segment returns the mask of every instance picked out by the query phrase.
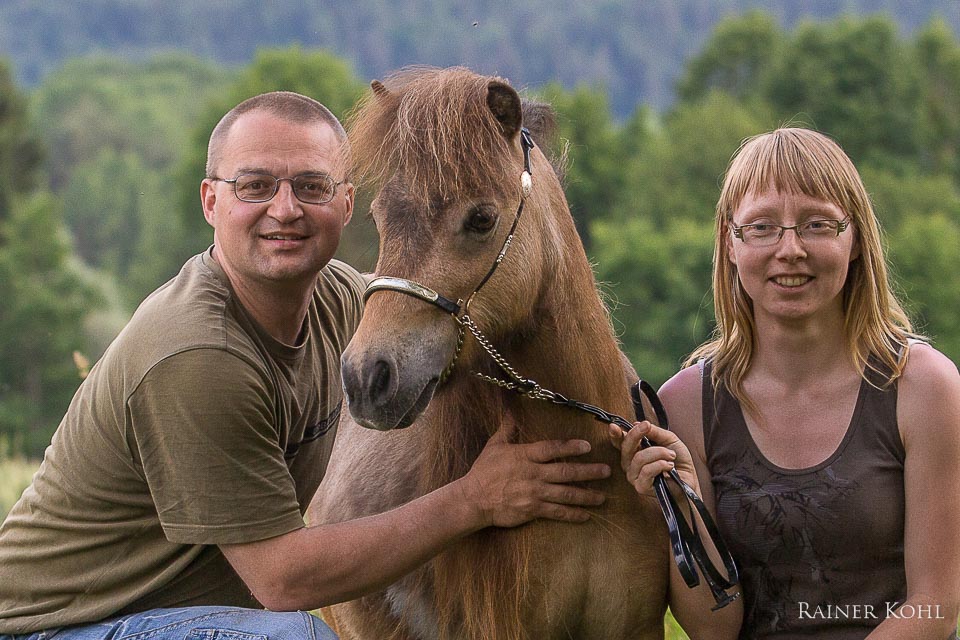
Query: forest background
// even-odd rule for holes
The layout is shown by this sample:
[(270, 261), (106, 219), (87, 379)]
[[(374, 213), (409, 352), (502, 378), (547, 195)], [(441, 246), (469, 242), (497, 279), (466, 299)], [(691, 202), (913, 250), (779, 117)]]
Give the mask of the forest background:
[[(198, 196), (207, 136), (221, 113), (244, 98), (267, 90), (288, 89), (312, 95), (343, 117), (374, 78), (409, 64), (462, 65), (501, 76), (556, 107), (569, 161), (565, 186), (571, 209), (610, 306), (624, 347), (640, 374), (658, 384), (713, 330), (710, 285), (713, 209), (726, 163), (744, 138), (792, 121), (833, 135), (857, 163), (875, 203), (889, 245), (894, 281), (921, 331), (956, 362), (960, 357), (960, 2), (953, 0), (888, 1), (602, 0), (591, 2), (423, 0), (328, 2), (215, 0), (203, 3), (148, 0), (7, 0), (0, 4), (0, 461), (0, 518), (25, 485), (79, 383), (146, 294), (174, 275), (185, 260), (210, 244), (213, 234), (202, 218)], [(376, 260), (376, 230), (359, 214), (345, 237), (338, 257), (370, 271)]]

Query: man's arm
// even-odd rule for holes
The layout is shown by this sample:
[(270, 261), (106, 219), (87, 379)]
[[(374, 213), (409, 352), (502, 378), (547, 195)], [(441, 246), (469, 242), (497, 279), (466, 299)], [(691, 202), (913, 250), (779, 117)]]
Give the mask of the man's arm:
[(252, 543), (221, 545), (223, 553), (256, 598), (270, 610), (308, 610), (357, 597), (382, 588), (424, 563), (457, 539), (488, 526), (512, 527), (539, 517), (581, 523), (590, 517), (585, 507), (601, 504), (604, 498), (600, 492), (572, 486), (566, 483), (599, 479), (611, 474), (607, 465), (574, 463), (555, 460), (587, 453), (590, 445), (584, 441), (546, 441), (528, 444), (509, 444), (504, 426), (491, 439), (469, 472), (463, 477), (435, 491), (385, 513), (344, 522), (304, 528), (282, 535)]

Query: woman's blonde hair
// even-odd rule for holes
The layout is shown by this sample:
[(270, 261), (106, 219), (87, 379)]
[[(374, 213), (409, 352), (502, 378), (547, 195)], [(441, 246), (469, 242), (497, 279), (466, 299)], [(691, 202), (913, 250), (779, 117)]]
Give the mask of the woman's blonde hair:
[(688, 357), (687, 366), (703, 358), (712, 360), (713, 385), (723, 384), (751, 413), (757, 413), (755, 405), (744, 395), (742, 383), (751, 365), (756, 345), (756, 329), (752, 303), (739, 281), (736, 266), (728, 258), (727, 225), (745, 196), (760, 193), (771, 187), (783, 193), (799, 193), (838, 205), (849, 216), (858, 238), (860, 255), (852, 262), (843, 291), (844, 331), (854, 365), (866, 375), (867, 368), (880, 372), (890, 383), (901, 375), (909, 338), (915, 338), (910, 321), (890, 287), (880, 228), (868, 195), (856, 167), (835, 141), (820, 133), (800, 127), (786, 127), (746, 139), (731, 159), (716, 208), (715, 250), (713, 260), (713, 288), (716, 322), (715, 334)]

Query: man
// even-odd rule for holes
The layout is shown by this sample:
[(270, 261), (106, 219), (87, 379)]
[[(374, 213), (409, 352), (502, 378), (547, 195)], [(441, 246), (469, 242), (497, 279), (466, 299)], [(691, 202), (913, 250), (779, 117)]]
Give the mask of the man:
[(489, 525), (512, 526), (539, 517), (579, 522), (588, 516), (583, 508), (603, 501), (599, 493), (557, 483), (606, 477), (607, 466), (553, 461), (587, 452), (588, 444), (578, 441), (509, 445), (503, 433), (495, 435), (466, 477), (386, 514), (333, 525), (305, 527), (302, 515), (323, 476), (342, 407), (339, 358), (360, 320), (364, 280), (355, 270), (331, 259), (353, 210), (354, 190), (345, 173), (343, 128), (326, 108), (309, 98), (284, 91), (253, 97), (227, 113), (212, 133), (201, 194), (204, 215), (214, 229), (214, 246), (187, 262), (178, 275), (147, 298), (80, 387), (33, 481), (0, 529), (0, 637), (37, 640), (56, 634), (57, 640), (205, 638), (224, 628), (237, 638), (332, 638), (333, 633), (305, 611), (385, 586), (436, 554), (451, 541)]

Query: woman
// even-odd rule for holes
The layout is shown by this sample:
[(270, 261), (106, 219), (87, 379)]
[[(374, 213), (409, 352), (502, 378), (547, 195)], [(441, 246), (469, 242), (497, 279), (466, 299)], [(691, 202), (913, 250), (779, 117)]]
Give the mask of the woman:
[[(614, 427), (610, 434), (621, 447), (624, 470), (641, 495), (650, 496), (653, 477), (673, 467), (698, 490), (713, 513), (740, 567), (744, 600), (740, 639), (954, 638), (960, 601), (960, 378), (953, 362), (917, 337), (890, 288), (877, 220), (857, 170), (837, 144), (822, 134), (801, 128), (784, 128), (747, 140), (731, 161), (717, 206), (713, 285), (717, 327), (714, 337), (695, 351), (686, 364), (660, 391), (673, 432), (642, 423), (625, 435)], [(677, 579), (672, 605), (682, 625), (701, 628), (711, 612)], [(716, 637), (736, 637), (739, 620), (730, 615), (717, 619)], [(657, 445), (640, 451), (638, 442), (645, 434)]]

